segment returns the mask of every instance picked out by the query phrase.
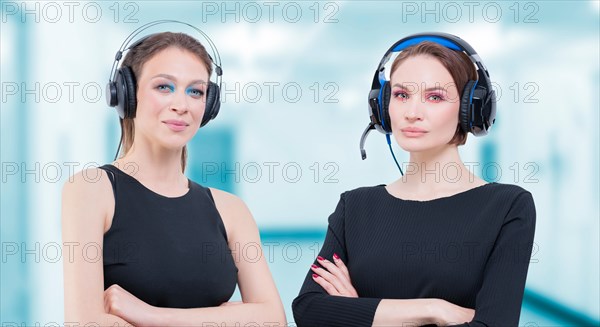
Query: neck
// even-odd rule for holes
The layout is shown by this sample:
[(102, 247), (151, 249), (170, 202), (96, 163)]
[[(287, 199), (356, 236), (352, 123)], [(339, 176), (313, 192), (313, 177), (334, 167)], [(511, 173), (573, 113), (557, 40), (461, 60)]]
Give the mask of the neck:
[(462, 188), (468, 185), (478, 184), (484, 182), (472, 174), (463, 163), (461, 159), (456, 145), (444, 145), (443, 147), (417, 152), (411, 152), (409, 161), (406, 166), (406, 170), (404, 176), (395, 182), (405, 186), (418, 193), (427, 193)]
[(166, 184), (180, 183), (185, 177), (182, 170), (181, 159), (183, 149), (171, 150), (160, 147), (156, 145), (152, 145), (142, 142), (134, 142), (131, 148), (124, 156), (116, 161), (119, 167), (139, 180), (151, 181), (151, 183)]

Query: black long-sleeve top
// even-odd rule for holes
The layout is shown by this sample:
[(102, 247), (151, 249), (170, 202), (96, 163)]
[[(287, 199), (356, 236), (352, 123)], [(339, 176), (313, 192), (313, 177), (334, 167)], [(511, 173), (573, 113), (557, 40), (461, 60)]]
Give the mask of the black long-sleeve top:
[(312, 278), (312, 270), (308, 273), (298, 296), (291, 305), (297, 326), (371, 326), (378, 305), (382, 299), (439, 298), (460, 306), (475, 309), (474, 319), (457, 326), (518, 326), (525, 284), (533, 243), (536, 215), (532, 194), (517, 185), (489, 183), (454, 195), (427, 201), (405, 200), (392, 196), (383, 185), (361, 188), (343, 193), (334, 213), (329, 218), (329, 225), (324, 243), (319, 255), (330, 260), (335, 252), (347, 265), (352, 283), (359, 297), (355, 298), (328, 295)]

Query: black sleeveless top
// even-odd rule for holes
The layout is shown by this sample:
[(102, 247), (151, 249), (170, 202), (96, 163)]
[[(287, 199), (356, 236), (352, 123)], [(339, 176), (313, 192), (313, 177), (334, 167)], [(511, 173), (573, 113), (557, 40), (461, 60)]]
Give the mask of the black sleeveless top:
[(183, 196), (171, 198), (160, 195), (148, 189), (133, 177), (110, 164), (98, 168), (105, 170), (111, 182), (115, 199), (115, 209), (111, 227), (104, 235), (103, 244), (104, 288), (117, 284), (148, 304), (159, 307), (188, 308), (217, 306), (229, 300), (235, 289), (237, 278), (237, 269), (227, 243), (226, 231), (209, 189), (188, 179), (189, 191)]

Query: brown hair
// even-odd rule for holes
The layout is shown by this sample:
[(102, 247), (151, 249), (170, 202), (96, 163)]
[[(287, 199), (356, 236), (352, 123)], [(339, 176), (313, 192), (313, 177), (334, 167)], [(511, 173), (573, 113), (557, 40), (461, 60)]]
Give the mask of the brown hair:
[[(209, 77), (212, 73), (212, 62), (204, 46), (194, 38), (186, 34), (182, 33), (163, 32), (151, 36), (135, 47), (129, 50), (124, 59), (122, 65), (130, 67), (136, 80), (141, 76), (143, 65), (159, 52), (170, 47), (174, 47), (186, 50), (197, 56), (205, 64)], [(120, 153), (120, 159), (131, 149), (134, 141), (134, 134), (135, 126), (132, 118), (120, 119), (122, 136), (121, 141), (122, 149)], [(187, 146), (183, 146), (181, 161), (182, 172), (185, 172), (187, 157)], [(136, 92), (138, 87), (136, 83)]]
[[(391, 66), (391, 73), (393, 73), (401, 63), (405, 61), (407, 58), (419, 55), (428, 55), (437, 59), (448, 71), (452, 77), (458, 91), (459, 102), (465, 84), (470, 80), (477, 80), (477, 72), (473, 63), (465, 53), (449, 49), (437, 43), (429, 41), (424, 41), (415, 45), (408, 47), (397, 56)], [(459, 121), (455, 134), (448, 144), (465, 145), (468, 134), (462, 130)]]

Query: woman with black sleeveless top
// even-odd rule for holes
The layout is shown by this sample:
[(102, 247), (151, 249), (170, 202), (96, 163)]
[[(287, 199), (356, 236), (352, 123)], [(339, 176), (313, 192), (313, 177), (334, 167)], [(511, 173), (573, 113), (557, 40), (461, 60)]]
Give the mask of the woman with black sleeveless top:
[[(74, 251), (74, 257), (64, 261), (65, 293), (65, 323), (93, 324), (104, 326), (132, 324), (137, 326), (234, 325), (258, 324), (285, 325), (285, 316), (282, 304), (264, 257), (247, 261), (239, 250), (249, 244), (261, 248), (258, 229), (247, 207), (238, 197), (220, 190), (201, 186), (185, 177), (186, 145), (196, 133), (203, 122), (212, 67), (211, 60), (204, 47), (195, 39), (185, 34), (165, 32), (153, 35), (132, 47), (125, 57), (122, 66), (129, 68), (137, 101), (127, 104), (134, 107), (135, 114), (124, 116), (121, 120), (123, 149), (119, 158), (111, 164), (77, 173), (64, 185), (62, 213), (63, 239), (66, 244), (76, 244), (87, 251)], [(238, 283), (243, 302), (228, 302)], [(102, 260), (95, 259), (94, 251), (100, 251)]]
[[(388, 52), (400, 52), (392, 65), (389, 80), (375, 80), (373, 85), (384, 82), (381, 93), (374, 87), (372, 107), (372, 122), (388, 127), (399, 146), (410, 153), (409, 172), (391, 184), (360, 188), (343, 193), (334, 213), (330, 217), (325, 241), (319, 255), (309, 270), (301, 290), (292, 305), (295, 321), (300, 326), (420, 326), (425, 325), (496, 326), (517, 326), (519, 318), (534, 235), (536, 214), (531, 193), (516, 185), (488, 183), (472, 174), (460, 158), (457, 146), (465, 143), (470, 124), (462, 129), (463, 121), (470, 123), (469, 111), (479, 114), (469, 103), (477, 97), (485, 104), (485, 95), (469, 80), (484, 84), (484, 72), (475, 69), (476, 55), (468, 56), (456, 45), (457, 37), (438, 33), (428, 36), (418, 35), (400, 40)], [(496, 109), (492, 106), (482, 113), (492, 121)], [(384, 70), (381, 63), (377, 73), (383, 78)], [(465, 105), (470, 109), (466, 113), (458, 110)]]

